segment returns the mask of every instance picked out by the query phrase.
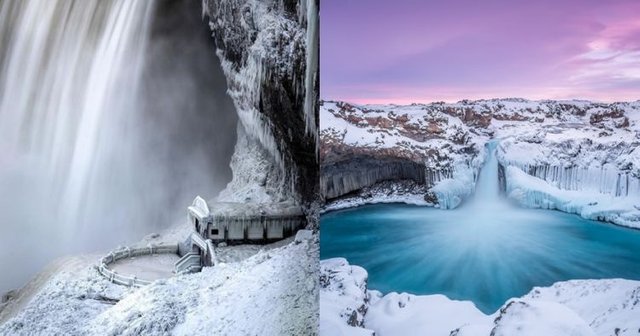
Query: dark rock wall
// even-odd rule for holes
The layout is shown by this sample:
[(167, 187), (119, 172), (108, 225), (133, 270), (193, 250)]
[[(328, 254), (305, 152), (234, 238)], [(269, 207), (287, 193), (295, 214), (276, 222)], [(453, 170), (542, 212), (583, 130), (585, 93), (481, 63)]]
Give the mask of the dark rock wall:
[(321, 170), (320, 189), (323, 196), (327, 199), (335, 198), (374, 184), (382, 181), (391, 180), (412, 180), (420, 184), (425, 184), (426, 179), (425, 174), (425, 166), (411, 161), (391, 158), (384, 160), (368, 157), (353, 157), (351, 159), (322, 166)]
[[(303, 202), (309, 202), (317, 197), (318, 164), (316, 150), (316, 138), (317, 130), (308, 130), (304, 108), (306, 89), (317, 90), (317, 80), (315, 88), (305, 88), (306, 59), (307, 55), (306, 36), (307, 19), (306, 14), (307, 3), (303, 0), (295, 1), (291, 0), (279, 1), (233, 0), (223, 1), (205, 0), (205, 10), (221, 58), (229, 62), (234, 71), (240, 71), (258, 58), (261, 63), (257, 97), (245, 97), (250, 100), (245, 105), (258, 112), (261, 126), (269, 129), (269, 136), (264, 136), (261, 140), (275, 160), (281, 162), (281, 166), (291, 170), (291, 177), (294, 191)], [(273, 16), (275, 24), (264, 25), (265, 15)], [(317, 126), (317, 103), (313, 107), (315, 123)], [(273, 141), (265, 141), (264, 137), (271, 137)], [(277, 147), (273, 150), (271, 142)], [(230, 86), (231, 90), (237, 89)]]

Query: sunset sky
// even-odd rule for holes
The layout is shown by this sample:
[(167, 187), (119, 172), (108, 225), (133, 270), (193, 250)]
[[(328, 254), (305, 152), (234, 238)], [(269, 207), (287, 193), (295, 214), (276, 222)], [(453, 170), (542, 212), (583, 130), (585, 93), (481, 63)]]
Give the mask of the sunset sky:
[(321, 98), (359, 103), (406, 103), (488, 98), (519, 97), (533, 99), (588, 99), (601, 101), (640, 100), (640, 0), (481, 0), (322, 0), (321, 5), (321, 60)]

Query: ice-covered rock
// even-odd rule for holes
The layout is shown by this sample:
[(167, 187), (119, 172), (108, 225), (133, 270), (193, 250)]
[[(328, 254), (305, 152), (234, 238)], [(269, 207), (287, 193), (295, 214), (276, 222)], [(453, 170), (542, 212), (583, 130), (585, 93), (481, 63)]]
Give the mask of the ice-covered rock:
[(528, 302), (514, 299), (501, 308), (498, 316), (494, 321), (495, 326), (491, 331), (491, 335), (496, 336), (505, 336), (518, 335), (527, 336), (544, 335), (567, 336), (596, 336), (595, 332), (591, 329), (587, 323), (574, 312), (560, 303), (541, 301), (532, 301)]
[(362, 329), (364, 322), (364, 316), (368, 308), (368, 296), (366, 285), (368, 274), (364, 269), (358, 266), (352, 266), (343, 258), (335, 258), (322, 261), (320, 267), (320, 335), (373, 335), (373, 331)]
[(379, 298), (369, 306), (365, 320), (365, 327), (376, 331), (376, 335), (386, 336), (401, 335), (448, 335), (454, 330), (462, 325), (471, 324), (482, 324), (491, 320), (477, 308), (474, 304), (468, 301), (458, 301), (452, 300), (443, 295), (428, 295), (418, 296), (405, 293), (390, 293)]
[(257, 198), (262, 202), (293, 198), (310, 201), (316, 197), (316, 184), (317, 172), (315, 103), (314, 94), (317, 84), (317, 57), (306, 57), (316, 55), (315, 42), (317, 38), (317, 3), (312, 0), (285, 1), (267, 0), (241, 0), (219, 1), (203, 0), (203, 14), (208, 17), (228, 85), (228, 92), (233, 99), (240, 122), (239, 138), (232, 164), (234, 178), (224, 193), (224, 198), (237, 193), (237, 198)]

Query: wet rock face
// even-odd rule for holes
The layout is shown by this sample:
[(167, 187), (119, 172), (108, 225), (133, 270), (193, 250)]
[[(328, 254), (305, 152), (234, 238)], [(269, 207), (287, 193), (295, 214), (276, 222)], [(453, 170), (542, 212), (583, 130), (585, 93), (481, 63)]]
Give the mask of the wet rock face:
[(293, 193), (307, 203), (317, 196), (317, 163), (315, 130), (308, 130), (304, 109), (306, 89), (315, 90), (305, 87), (307, 22), (305, 9), (307, 4), (305, 0), (287, 0), (283, 1), (267, 0), (235, 0), (223, 1), (205, 0), (205, 14), (209, 17), (210, 25), (221, 58), (227, 65), (225, 72), (230, 82), (230, 94), (234, 98), (243, 126), (256, 126), (254, 130), (246, 129), (249, 136), (256, 137), (279, 164), (289, 174), (288, 179), (294, 187)]

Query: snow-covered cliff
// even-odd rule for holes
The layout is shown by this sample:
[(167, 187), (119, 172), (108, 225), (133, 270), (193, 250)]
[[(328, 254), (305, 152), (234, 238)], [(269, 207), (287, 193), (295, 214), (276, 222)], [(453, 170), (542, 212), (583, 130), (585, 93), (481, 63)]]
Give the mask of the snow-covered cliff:
[[(386, 184), (405, 185), (407, 178), (423, 187), (406, 190), (416, 200), (422, 197), (425, 204), (438, 204), (444, 208), (456, 207), (459, 202), (451, 202), (457, 196), (467, 196), (473, 191), (475, 178), (484, 160), (483, 146), (490, 139), (500, 139), (497, 154), (500, 165), (502, 187), (508, 195), (526, 206), (552, 208), (578, 213), (588, 218), (605, 220), (633, 227), (640, 216), (635, 206), (640, 195), (640, 102), (607, 104), (582, 101), (531, 101), (520, 99), (495, 99), (452, 103), (413, 104), (408, 106), (384, 105), (357, 106), (341, 102), (321, 102), (321, 190), (324, 196), (338, 205), (384, 200), (387, 193), (396, 199), (402, 198), (385, 187), (372, 197), (370, 189), (378, 190), (382, 180)], [(579, 196), (587, 202), (579, 209), (567, 203)], [(345, 195), (354, 196), (345, 201)]]
[[(357, 106), (342, 102), (321, 102), (320, 154), (321, 162), (320, 189), (325, 198), (332, 199), (370, 187), (387, 180), (402, 180), (403, 184), (409, 186), (408, 192), (414, 194), (416, 203), (437, 204), (443, 207), (456, 207), (456, 203), (449, 205), (451, 197), (465, 196), (471, 193), (476, 176), (485, 156), (484, 145), (489, 138), (485, 117), (470, 110), (460, 112), (442, 105), (378, 106)], [(470, 184), (460, 185), (454, 182), (463, 180)], [(449, 195), (454, 188), (457, 195)], [(430, 189), (427, 193), (424, 188)]]
[(586, 218), (611, 222), (629, 227), (640, 227), (640, 150), (638, 146), (640, 142), (640, 103), (626, 103), (604, 104), (585, 102), (575, 102), (571, 104), (542, 104), (545, 115), (556, 113), (554, 119), (528, 125), (517, 123), (503, 124), (495, 133), (502, 138), (497, 154), (504, 176), (506, 195), (525, 206), (555, 209), (578, 214)]
[(214, 1), (203, 0), (203, 16), (207, 16), (218, 49), (217, 53), (228, 81), (229, 93), (233, 99), (239, 118), (238, 141), (232, 161), (233, 179), (220, 197), (228, 201), (258, 201), (263, 202), (287, 200), (293, 198), (303, 201), (310, 201), (316, 196), (317, 162), (316, 148), (317, 128), (315, 95), (317, 91), (317, 1), (309, 0), (265, 1), (247, 0)]
[(576, 335), (636, 335), (640, 329), (640, 282), (620, 279), (592, 280), (574, 280), (556, 283), (549, 287), (535, 287), (525, 296), (508, 300), (499, 310), (490, 315), (485, 315), (470, 302), (452, 300), (442, 295), (418, 295), (391, 293), (383, 296), (379, 292), (367, 289), (367, 272), (361, 267), (350, 265), (342, 258), (321, 260), (320, 335), (431, 335), (454, 336), (471, 335), (476, 336), (515, 335), (530, 336), (547, 335), (563, 336)]

